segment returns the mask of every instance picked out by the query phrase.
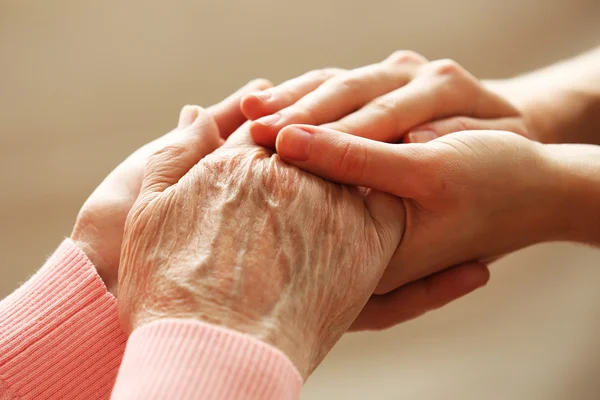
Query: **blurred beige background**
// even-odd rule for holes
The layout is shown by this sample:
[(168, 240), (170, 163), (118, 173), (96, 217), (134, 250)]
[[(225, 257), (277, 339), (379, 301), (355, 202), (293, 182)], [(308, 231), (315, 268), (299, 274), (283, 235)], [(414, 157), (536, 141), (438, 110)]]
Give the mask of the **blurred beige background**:
[[(396, 49), (415, 49), (429, 58), (452, 57), (480, 77), (503, 77), (568, 56), (597, 44), (600, 33), (600, 2), (596, 0), (425, 0), (419, 1), (373, 0), (368, 1), (316, 0), (289, 2), (270, 0), (240, 1), (63, 1), (0, 0), (0, 288), (0, 296), (6, 295), (38, 267), (71, 228), (78, 208), (101, 179), (131, 151), (174, 126), (180, 107), (187, 103), (210, 105), (250, 79), (261, 76), (277, 82), (319, 66), (351, 67), (380, 60)], [(568, 245), (546, 245), (520, 252), (494, 265), (490, 286), (442, 310), (383, 333), (346, 335), (305, 387), (304, 399), (545, 399), (600, 399), (600, 251)]]

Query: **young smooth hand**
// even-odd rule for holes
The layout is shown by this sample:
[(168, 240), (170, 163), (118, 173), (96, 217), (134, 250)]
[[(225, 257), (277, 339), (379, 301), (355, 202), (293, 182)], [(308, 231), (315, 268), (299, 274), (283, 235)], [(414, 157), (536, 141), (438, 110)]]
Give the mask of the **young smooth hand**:
[[(595, 198), (575, 191), (586, 187), (582, 179), (567, 178), (578, 168), (587, 166), (598, 152), (595, 146), (580, 148), (554, 148), (524, 138), (514, 133), (494, 131), (469, 131), (450, 134), (424, 144), (391, 144), (374, 141), (321, 127), (295, 125), (283, 128), (277, 139), (277, 152), (284, 160), (305, 170), (332, 181), (373, 188), (402, 198), (406, 212), (406, 226), (402, 240), (378, 286), (376, 293), (356, 323), (368, 327), (384, 327), (399, 322), (395, 310), (402, 305), (395, 290), (404, 284), (452, 266), (471, 261), (486, 261), (535, 243), (552, 240), (573, 240), (574, 226), (585, 226), (585, 218), (573, 218), (574, 213), (584, 207), (573, 207), (573, 199)], [(586, 207), (588, 218), (594, 214), (593, 207)], [(569, 149), (570, 158), (565, 158), (561, 149)], [(586, 176), (597, 176), (592, 168)]]
[[(509, 130), (530, 138), (535, 135), (524, 113), (504, 97), (497, 94), (452, 60), (429, 61), (419, 54), (408, 51), (397, 51), (382, 62), (348, 71), (331, 69), (313, 71), (269, 89), (248, 95), (242, 100), (242, 108), (246, 116), (253, 121), (250, 132), (257, 143), (270, 147), (274, 146), (277, 134), (284, 127), (291, 124), (302, 124), (319, 125), (370, 139), (387, 142), (425, 142), (451, 132), (476, 129)], [(495, 87), (505, 87), (496, 83)]]
[(508, 79), (479, 81), (453, 60), (438, 60), (430, 62), (417, 53), (406, 51), (395, 52), (383, 62), (348, 71), (329, 69), (313, 71), (273, 88), (248, 95), (242, 102), (242, 107), (248, 119), (255, 120), (250, 129), (256, 142), (273, 147), (278, 130), (289, 124), (320, 125), (371, 139), (388, 142), (425, 142), (450, 133), (467, 130), (507, 130), (543, 143), (577, 143), (600, 144), (600, 46), (579, 56), (527, 74)]

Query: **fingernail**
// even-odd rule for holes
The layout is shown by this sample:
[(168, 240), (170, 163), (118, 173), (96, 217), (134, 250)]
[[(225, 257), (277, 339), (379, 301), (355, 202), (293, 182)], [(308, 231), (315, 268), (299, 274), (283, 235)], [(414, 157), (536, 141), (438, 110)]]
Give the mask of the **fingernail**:
[(271, 126), (275, 124), (281, 117), (279, 113), (269, 115), (261, 118), (255, 121), (256, 122), (262, 125), (267, 126)]
[(198, 116), (198, 107), (193, 106), (189, 105), (185, 105), (181, 110), (178, 124), (178, 128), (183, 129), (188, 127), (195, 121)]
[(435, 139), (439, 136), (433, 131), (429, 130), (423, 130), (421, 131), (417, 131), (409, 133), (408, 138), (410, 143), (425, 143)]
[(251, 95), (260, 100), (265, 101), (269, 100), (272, 96), (272, 94), (268, 91), (259, 91), (257, 92), (251, 93)]
[(289, 127), (284, 131), (277, 149), (279, 154), (286, 159), (294, 161), (304, 161), (308, 160), (311, 146), (314, 136), (312, 133), (302, 129), (294, 127)]

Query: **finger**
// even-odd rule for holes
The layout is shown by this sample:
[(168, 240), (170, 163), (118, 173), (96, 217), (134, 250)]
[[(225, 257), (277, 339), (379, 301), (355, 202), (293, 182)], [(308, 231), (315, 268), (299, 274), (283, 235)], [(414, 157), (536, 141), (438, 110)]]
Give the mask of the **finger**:
[(177, 129), (181, 130), (186, 128), (190, 126), (194, 122), (198, 116), (198, 111), (196, 106), (190, 105), (186, 105), (181, 109), (179, 118), (178, 123)]
[(424, 145), (414, 144), (397, 145), (378, 142), (319, 127), (294, 125), (283, 129), (277, 139), (277, 152), (282, 159), (304, 170), (332, 181), (372, 188), (401, 197), (413, 197), (420, 183), (422, 165), (429, 153)]
[[(234, 131), (247, 120), (243, 115), (239, 104), (241, 100), (246, 94), (271, 87), (272, 85), (269, 81), (262, 79), (257, 79), (250, 82), (219, 103), (205, 109), (212, 117), (218, 126), (221, 137), (226, 138)], [(186, 105), (181, 110), (177, 129), (170, 132), (158, 138), (144, 146), (135, 153), (137, 159), (142, 160), (146, 158), (171, 140), (171, 136), (178, 135), (177, 130), (183, 129), (191, 125), (197, 115), (196, 106), (192, 105)]]
[(245, 123), (233, 133), (230, 136), (225, 142), (222, 147), (222, 148), (226, 149), (230, 148), (251, 147), (256, 147), (256, 144), (250, 134), (249, 127), (249, 121)]
[(404, 85), (411, 80), (418, 66), (412, 63), (398, 65), (391, 63), (379, 63), (360, 68), (338, 76), (329, 80), (291, 106), (280, 111), (255, 121), (251, 124), (250, 131), (255, 141), (259, 144), (264, 146), (273, 147), (278, 133), (283, 127), (292, 124), (303, 124), (318, 125), (338, 120), (343, 116), (358, 109), (373, 99)]
[(442, 271), (430, 276), (408, 284), (390, 293), (383, 295), (373, 295), (351, 327), (351, 331), (364, 330), (381, 330), (418, 317), (428, 312), (439, 308), (481, 287), (485, 286), (489, 279), (489, 270), (486, 265), (479, 263), (465, 264)]
[(241, 88), (219, 103), (207, 108), (210, 115), (214, 118), (219, 129), (221, 137), (225, 139), (245, 122), (246, 118), (242, 112), (240, 105), (241, 101), (247, 94), (272, 87), (272, 83), (264, 79), (256, 79), (251, 81)]
[[(163, 142), (162, 147), (153, 153), (147, 160), (141, 192), (146, 194), (150, 194), (162, 192), (168, 187), (176, 183), (197, 163), (205, 156), (215, 150), (220, 145), (220, 140), (218, 128), (214, 120), (207, 111), (197, 106), (188, 106), (195, 110), (196, 115), (193, 122), (184, 129), (178, 131)], [(192, 110), (187, 110), (181, 112), (187, 118), (191, 118)]]
[(417, 126), (433, 120), (459, 115), (487, 118), (516, 115), (516, 110), (504, 100), (482, 87), (474, 77), (453, 61), (447, 60), (438, 60), (423, 67), (416, 78), (407, 85), (377, 98), (359, 110), (333, 123), (327, 124), (326, 127), (379, 141), (398, 142), (410, 130)]
[(305, 74), (287, 81), (273, 88), (248, 94), (241, 100), (241, 109), (245, 116), (250, 120), (254, 120), (264, 116), (272, 114), (297, 102), (298, 100), (314, 90), (326, 81), (335, 76), (340, 74), (345, 71), (341, 69), (331, 68), (327, 68), (311, 71)]
[[(438, 94), (439, 88), (423, 80), (415, 80), (401, 88), (377, 98), (359, 110), (346, 116), (335, 122), (326, 124), (325, 127), (349, 133), (356, 136), (366, 137), (374, 140), (386, 142), (397, 142), (403, 132), (403, 127), (411, 127), (432, 119), (436, 113), (435, 104)], [(454, 107), (446, 112), (455, 112)]]
[(475, 130), (497, 130), (514, 132), (523, 136), (527, 136), (527, 131), (521, 119), (514, 117), (491, 119), (479, 119), (467, 117), (454, 117), (427, 123), (413, 128), (405, 137), (405, 143), (424, 143), (442, 136), (460, 131)]

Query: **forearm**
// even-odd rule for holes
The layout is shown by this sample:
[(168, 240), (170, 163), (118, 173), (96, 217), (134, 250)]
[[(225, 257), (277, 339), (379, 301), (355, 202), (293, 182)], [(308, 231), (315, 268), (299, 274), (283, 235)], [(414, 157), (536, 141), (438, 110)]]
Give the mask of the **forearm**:
[(502, 81), (490, 81), (486, 83), (489, 87), (511, 101), (524, 115), (528, 123), (528, 129), (536, 139), (544, 143), (579, 143), (600, 144), (600, 47), (576, 57), (518, 77)]
[(584, 243), (600, 247), (600, 146), (588, 145), (567, 144), (567, 145), (545, 145), (553, 169), (556, 204), (555, 208), (548, 217), (554, 219), (560, 226), (558, 239)]

